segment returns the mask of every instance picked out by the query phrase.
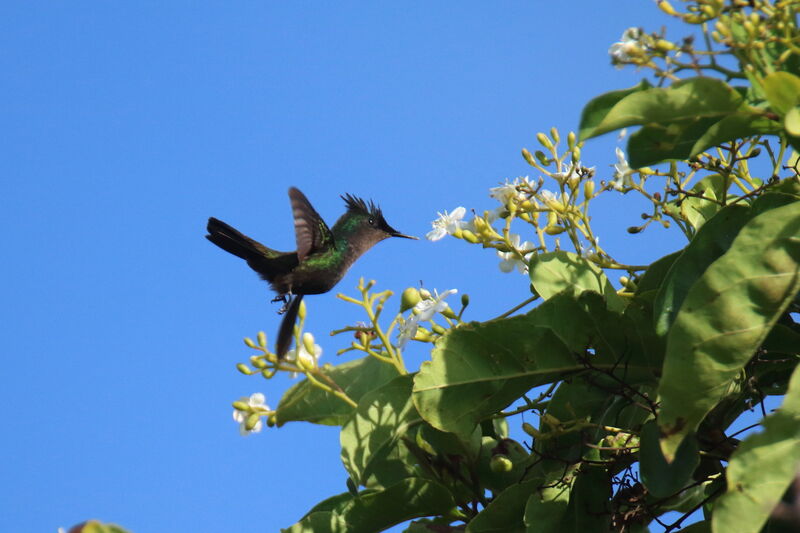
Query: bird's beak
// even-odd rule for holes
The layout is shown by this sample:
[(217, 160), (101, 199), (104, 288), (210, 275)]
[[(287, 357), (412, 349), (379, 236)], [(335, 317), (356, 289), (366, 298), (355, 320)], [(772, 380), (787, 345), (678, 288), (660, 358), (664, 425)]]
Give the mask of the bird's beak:
[(398, 237), (416, 240), (419, 240), (418, 237), (403, 234), (397, 231), (392, 228), (390, 228), (389, 234), (393, 237)]

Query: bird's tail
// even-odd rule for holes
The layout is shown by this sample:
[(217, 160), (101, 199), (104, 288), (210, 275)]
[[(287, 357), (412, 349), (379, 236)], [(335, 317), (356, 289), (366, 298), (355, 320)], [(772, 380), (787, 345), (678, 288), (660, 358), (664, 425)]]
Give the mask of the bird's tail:
[(211, 217), (208, 221), (206, 238), (224, 250), (243, 259), (249, 261), (267, 256), (270, 250), (259, 243), (243, 234), (229, 225), (215, 218)]
[(291, 344), (294, 328), (300, 305), (304, 296), (300, 294), (292, 296), (286, 312), (280, 325), (277, 337), (275, 352), (279, 361), (283, 359)]

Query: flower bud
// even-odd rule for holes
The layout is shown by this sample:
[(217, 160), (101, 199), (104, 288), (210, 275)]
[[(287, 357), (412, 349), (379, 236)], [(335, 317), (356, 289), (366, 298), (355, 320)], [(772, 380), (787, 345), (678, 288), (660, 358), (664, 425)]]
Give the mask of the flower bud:
[(580, 160), (581, 154), (581, 148), (577, 146), (572, 150), (571, 156), (573, 161), (576, 162)]
[(251, 409), (248, 403), (244, 401), (236, 401), (231, 405), (238, 411), (242, 411), (247, 412)]
[(468, 294), (464, 293), (461, 296), (461, 303), (463, 308), (465, 308), (469, 305), (470, 301), (470, 298)]
[(432, 295), (431, 294), (427, 289), (422, 288), (420, 289), (419, 290), (419, 295), (420, 295), (422, 299), (431, 299)]
[(548, 226), (543, 230), (549, 235), (557, 235), (564, 232), (566, 228), (559, 226)]
[(534, 161), (533, 156), (527, 149), (523, 148), (522, 150), (522, 154), (527, 163), (533, 166), (534, 166)]
[(310, 332), (305, 332), (302, 337), (303, 345), (308, 354), (315, 354), (315, 340), (313, 336)]
[(260, 419), (260, 413), (253, 413), (246, 418), (245, 429), (249, 431), (252, 431), (258, 423)]
[(537, 160), (543, 165), (548, 165), (550, 161), (545, 154), (545, 153), (540, 150), (537, 150), (534, 154)]
[(255, 368), (259, 369), (263, 369), (267, 367), (268, 363), (264, 360), (262, 358), (256, 357), (252, 357), (251, 359), (251, 363)]
[(627, 227), (627, 232), (631, 234), (637, 234), (642, 231), (642, 228), (641, 227), (633, 226), (628, 228)]
[(536, 137), (540, 144), (549, 150), (552, 150), (553, 146), (552, 142), (551, 141), (544, 133), (540, 132), (536, 134)]
[(264, 332), (263, 331), (259, 331), (257, 335), (257, 341), (259, 346), (263, 348), (266, 348), (266, 336)]
[(507, 456), (500, 454), (493, 456), (490, 461), (490, 468), (492, 472), (497, 473), (505, 473), (510, 472), (513, 468), (513, 463)]
[(560, 141), (560, 137), (558, 131), (555, 127), (552, 127), (550, 131), (550, 135), (553, 140), (554, 143), (558, 144)]
[(665, 13), (669, 15), (675, 16), (679, 14), (669, 2), (665, 0), (658, 0), (657, 3), (658, 7)]
[(468, 230), (462, 230), (462, 238), (468, 242), (475, 244), (480, 242), (480, 239), (472, 232)]
[(571, 151), (575, 146), (576, 136), (574, 132), (570, 131), (567, 138), (568, 146)]
[(237, 370), (241, 373), (245, 374), (246, 375), (251, 375), (252, 371), (250, 369), (247, 365), (243, 363), (240, 363), (236, 365)]
[(539, 431), (532, 425), (526, 422), (522, 424), (522, 428), (525, 433), (532, 437), (537, 438), (541, 435)]
[(305, 301), (301, 301), (299, 306), (298, 313), (299, 318), (301, 321), (305, 320), (306, 316), (306, 306)]
[(595, 182), (591, 180), (589, 180), (584, 183), (583, 193), (586, 200), (593, 198), (595, 189)]
[(256, 349), (257, 347), (253, 340), (248, 337), (245, 337), (243, 340), (246, 345), (251, 348)]

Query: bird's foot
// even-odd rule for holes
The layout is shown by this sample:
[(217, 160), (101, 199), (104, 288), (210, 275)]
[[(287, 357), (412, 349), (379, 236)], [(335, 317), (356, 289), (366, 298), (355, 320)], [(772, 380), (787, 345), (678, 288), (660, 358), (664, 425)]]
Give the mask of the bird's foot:
[(272, 299), (271, 303), (280, 302), (284, 303), (278, 311), (279, 316), (287, 312), (290, 302), (290, 301), (286, 294), (282, 294)]

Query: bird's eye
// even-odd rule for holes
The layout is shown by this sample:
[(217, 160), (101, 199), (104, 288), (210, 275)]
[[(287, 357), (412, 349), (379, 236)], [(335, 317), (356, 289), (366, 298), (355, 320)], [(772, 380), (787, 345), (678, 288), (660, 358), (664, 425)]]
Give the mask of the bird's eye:
[(370, 225), (374, 225), (375, 223), (375, 222), (374, 218), (370, 217), (368, 220), (368, 222)]

